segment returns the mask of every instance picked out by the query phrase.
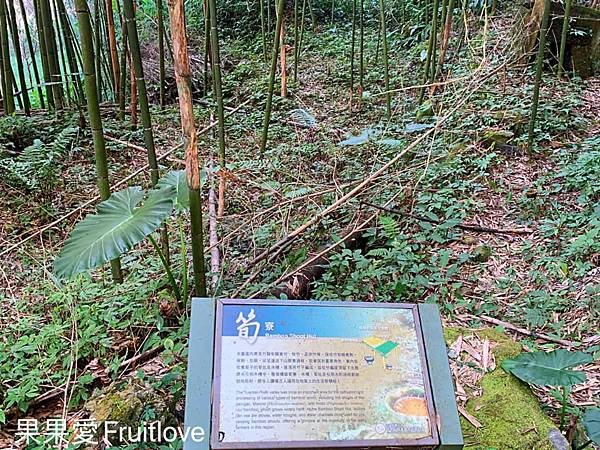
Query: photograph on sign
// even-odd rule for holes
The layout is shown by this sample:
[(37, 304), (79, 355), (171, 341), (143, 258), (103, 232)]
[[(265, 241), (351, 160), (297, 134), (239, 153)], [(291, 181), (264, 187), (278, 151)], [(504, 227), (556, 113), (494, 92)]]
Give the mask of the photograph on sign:
[(213, 407), (213, 448), (259, 448), (261, 443), (298, 443), (287, 447), (314, 447), (325, 441), (347, 445), (365, 441), (370, 445), (410, 442), (424, 445), (436, 443), (437, 434), (432, 420), (434, 416), (416, 309), (413, 305), (350, 304), (346, 305), (310, 302), (276, 303), (271, 302), (243, 303), (223, 300), (217, 307), (217, 334), (215, 364), (215, 399)]

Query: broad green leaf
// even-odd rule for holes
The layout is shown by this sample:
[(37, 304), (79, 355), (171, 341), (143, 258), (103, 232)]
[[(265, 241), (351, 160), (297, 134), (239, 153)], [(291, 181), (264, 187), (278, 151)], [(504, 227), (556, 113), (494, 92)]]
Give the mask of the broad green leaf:
[[(175, 207), (178, 212), (186, 211), (189, 207), (189, 192), (185, 170), (177, 170), (169, 172), (162, 177), (157, 184), (156, 189), (162, 189), (166, 187), (172, 187), (175, 194), (173, 198), (173, 202)], [(207, 177), (206, 170), (202, 169), (200, 172), (200, 188), (204, 185)], [(215, 172), (218, 171), (218, 167), (215, 167)]]
[(97, 206), (97, 215), (89, 215), (82, 221), (77, 224), (54, 263), (54, 271), (58, 277), (70, 277), (76, 274), (99, 266), (119, 256), (140, 242), (157, 228), (170, 214), (173, 208), (174, 188), (170, 187), (151, 191), (142, 207), (137, 207), (144, 197), (144, 191), (138, 186), (127, 188), (112, 194), (110, 198)]
[(600, 445), (600, 408), (588, 408), (585, 413), (583, 417), (583, 425), (585, 429), (587, 435), (589, 439), (593, 441), (595, 444)]
[(582, 365), (593, 361), (593, 357), (589, 354), (579, 351), (573, 352), (561, 349), (546, 353), (542, 351), (531, 353), (523, 353), (513, 359), (507, 359), (502, 362), (502, 367), (506, 370), (527, 383), (535, 384), (541, 386), (571, 386), (586, 381), (586, 374), (580, 371), (570, 370), (570, 368)]
[(168, 187), (172, 187), (175, 193), (173, 200), (175, 208), (180, 212), (189, 209), (189, 193), (185, 171), (183, 170), (174, 170), (176, 171), (171, 171), (164, 175), (158, 182), (156, 186), (157, 189)]

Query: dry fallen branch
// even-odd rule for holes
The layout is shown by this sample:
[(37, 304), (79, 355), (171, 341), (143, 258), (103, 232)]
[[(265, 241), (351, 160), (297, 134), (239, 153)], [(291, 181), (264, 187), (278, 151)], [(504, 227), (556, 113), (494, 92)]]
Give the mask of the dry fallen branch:
[(464, 315), (472, 320), (479, 320), (503, 327), (504, 328), (527, 336), (552, 342), (568, 347), (575, 347), (580, 344), (576, 342), (557, 338), (541, 333), (538, 333), (522, 328), (501, 320), (483, 315), (476, 316), (469, 314)]
[[(424, 133), (395, 156), (366, 178), (355, 187), (332, 204), (324, 209), (300, 226), (291, 232), (254, 258), (247, 266), (247, 268), (252, 268), (266, 259), (270, 261), (282, 252), (299, 236), (313, 225), (317, 223), (341, 206), (360, 193), (377, 178), (395, 164), (405, 155), (438, 130), (455, 113), (470, 99), (473, 94), (477, 92), (484, 83), (507, 65), (507, 61), (485, 75), (471, 83), (469, 91), (455, 104), (453, 108), (436, 122), (435, 126)], [(237, 289), (234, 295), (239, 293), (258, 276), (263, 268), (259, 268)]]

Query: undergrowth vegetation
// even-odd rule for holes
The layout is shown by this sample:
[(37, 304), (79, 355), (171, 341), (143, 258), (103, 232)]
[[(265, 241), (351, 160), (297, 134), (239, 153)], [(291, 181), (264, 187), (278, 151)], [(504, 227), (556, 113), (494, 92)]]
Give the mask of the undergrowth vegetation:
[[(226, 10), (221, 21), (227, 31), (222, 50), (225, 70), (223, 90), (228, 108), (249, 99), (250, 103), (226, 121), (228, 162), (221, 170), (227, 180), (226, 209), (218, 224), (222, 261), (211, 292), (216, 297), (286, 297), (280, 291), (296, 268), (325, 246), (335, 245), (352, 230), (361, 230), (361, 245), (340, 244), (327, 254), (322, 276), (311, 284), (311, 299), (438, 303), (446, 319), (478, 326), (483, 323), (472, 315), (486, 315), (559, 339), (580, 340), (597, 332), (600, 321), (600, 137), (591, 133), (599, 120), (584, 113), (582, 95), (594, 85), (579, 79), (547, 81), (541, 93), (534, 147), (525, 149), (534, 71), (524, 65), (510, 65), (506, 56), (513, 6), (489, 20), (483, 15), (467, 14), (470, 36), (454, 30), (455, 45), (447, 53), (447, 83), (418, 103), (419, 86), (429, 30), (423, 8), (415, 2), (392, 3), (394, 30), (389, 33), (391, 85), (395, 87), (392, 118), (386, 121), (383, 73), (377, 34), (377, 14), (369, 14), (365, 34), (365, 90), (349, 112), (348, 80), (350, 43), (349, 3), (337, 11), (331, 24), (331, 2), (321, 2), (315, 13), (320, 25), (316, 33), (307, 25), (298, 82), (289, 81), (287, 98), (275, 97), (267, 150), (261, 159), (258, 154), (269, 65), (261, 59), (260, 22), (244, 2), (235, 1)], [(192, 263), (184, 258), (190, 226), (178, 216), (169, 225), (171, 268), (178, 281), (170, 284), (155, 246), (141, 239), (122, 258), (124, 284), (111, 284), (107, 266), (68, 280), (57, 279), (51, 265), (75, 222), (93, 209), (87, 206), (58, 224), (51, 223), (96, 195), (90, 127), (80, 128), (76, 117), (41, 114), (32, 118), (11, 117), (0, 120), (0, 184), (5, 192), (0, 199), (0, 251), (18, 243), (4, 258), (0, 272), (2, 310), (0, 352), (0, 422), (33, 412), (47, 392), (60, 392), (72, 410), (80, 408), (96, 388), (123, 379), (129, 357), (157, 348), (166, 369), (155, 379), (138, 370), (128, 375), (142, 379), (181, 408), (189, 326), (187, 294), (177, 300), (177, 286)], [(368, 188), (325, 217), (278, 256), (254, 264), (252, 259), (340, 198), (408, 148), (407, 152)], [(146, 154), (114, 140), (106, 141), (113, 185), (146, 163)], [(179, 143), (179, 113), (174, 104), (152, 110), (159, 156)], [(204, 174), (202, 193), (205, 203), (217, 172), (217, 137), (212, 130), (198, 136)], [(143, 132), (105, 113), (105, 135), (144, 146)], [(154, 2), (143, 1), (140, 22), (144, 41), (154, 40)], [(196, 123), (209, 124), (215, 100), (209, 96), (194, 106)], [(179, 148), (159, 161), (162, 175), (183, 165), (184, 153)], [(144, 172), (115, 188), (150, 187), (149, 175)], [(201, 34), (202, 14), (198, 11), (190, 13), (188, 27)], [(52, 224), (30, 241), (20, 242), (30, 230)], [(203, 55), (203, 43), (193, 42), (192, 56)], [(523, 342), (532, 349), (545, 347), (528, 336)], [(437, 122), (449, 114), (443, 126)]]

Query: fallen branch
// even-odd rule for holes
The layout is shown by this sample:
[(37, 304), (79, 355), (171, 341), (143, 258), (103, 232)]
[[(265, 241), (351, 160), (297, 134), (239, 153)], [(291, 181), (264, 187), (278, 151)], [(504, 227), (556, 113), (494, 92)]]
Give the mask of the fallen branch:
[[(405, 155), (416, 147), (433, 133), (437, 131), (458, 109), (464, 105), (486, 80), (490, 78), (503, 68), (508, 63), (504, 63), (480, 79), (476, 87), (467, 94), (445, 115), (438, 120), (434, 127), (424, 133), (390, 160), (366, 178), (355, 187), (332, 204), (314, 216), (306, 222), (262, 252), (251, 261), (247, 267), (252, 268), (266, 258), (271, 259), (277, 256), (301, 234), (310, 227), (318, 222), (361, 192), (367, 186), (388, 169), (396, 163)], [(244, 286), (248, 284), (248, 280), (242, 285)], [(254, 278), (252, 275), (249, 280)]]
[[(534, 231), (528, 228), (518, 229), (499, 229), (484, 227), (476, 225), (466, 224), (459, 223), (453, 226), (468, 231), (478, 232), (500, 234), (530, 234)], [(366, 201), (360, 203), (392, 214), (398, 215), (433, 224), (439, 224), (443, 223), (442, 221), (433, 219), (423, 216), (417, 215), (386, 207), (377, 205)]]
[(538, 333), (519, 327), (507, 322), (498, 319), (483, 315), (475, 315), (468, 314), (463, 315), (473, 320), (479, 320), (503, 327), (503, 328), (528, 336), (538, 339), (540, 339), (555, 343), (568, 347), (575, 347), (580, 345), (579, 343), (572, 341), (556, 338), (542, 333)]

